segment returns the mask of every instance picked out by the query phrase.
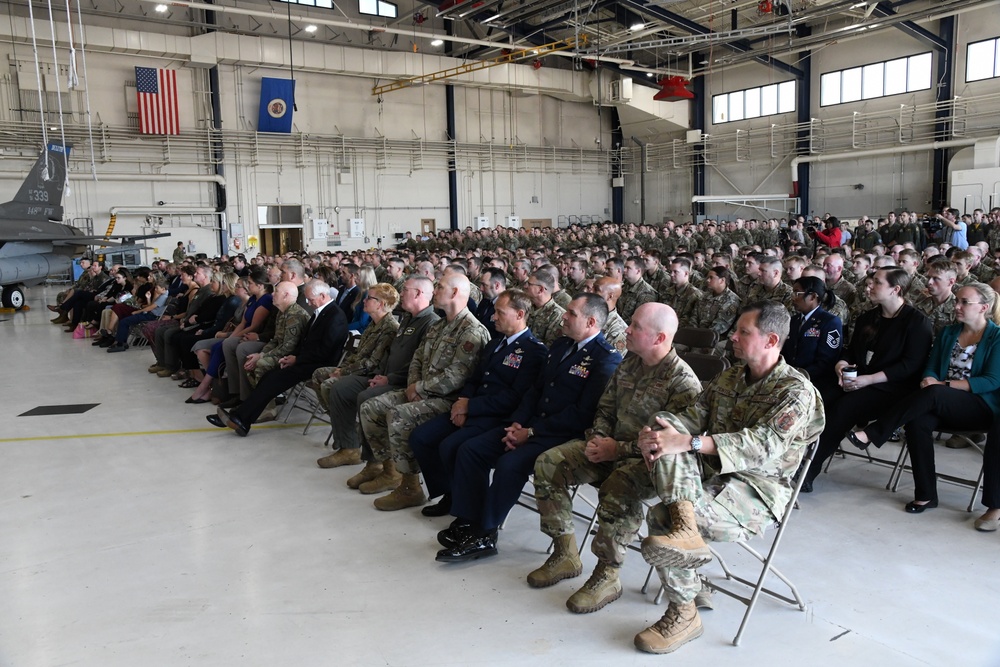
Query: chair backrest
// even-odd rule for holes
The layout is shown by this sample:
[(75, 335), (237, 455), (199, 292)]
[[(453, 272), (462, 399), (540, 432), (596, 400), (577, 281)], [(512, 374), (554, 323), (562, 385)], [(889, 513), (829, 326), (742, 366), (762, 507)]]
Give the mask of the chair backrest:
[(704, 328), (686, 327), (682, 327), (677, 330), (673, 343), (691, 348), (713, 348), (719, 342), (719, 336), (717, 332), (712, 329)]
[(725, 358), (714, 355), (692, 352), (688, 352), (681, 355), (681, 359), (689, 365), (703, 384), (711, 381), (730, 366), (729, 361)]

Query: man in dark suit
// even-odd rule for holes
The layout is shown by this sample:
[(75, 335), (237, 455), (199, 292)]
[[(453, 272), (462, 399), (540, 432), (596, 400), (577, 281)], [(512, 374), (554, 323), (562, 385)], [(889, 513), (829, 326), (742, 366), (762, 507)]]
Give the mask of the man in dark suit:
[(336, 298), (336, 303), (344, 313), (349, 323), (353, 318), (354, 305), (353, 304), (359, 290), (357, 283), (358, 274), (360, 270), (358, 266), (349, 262), (344, 264), (340, 268), (340, 272), (342, 287)]
[[(273, 399), (282, 392), (309, 378), (316, 369), (325, 365), (334, 365), (339, 361), (348, 335), (347, 320), (343, 312), (330, 299), (329, 286), (321, 280), (313, 280), (306, 284), (305, 293), (309, 304), (315, 311), (294, 353), (279, 359), (279, 367), (264, 375), (246, 400), (229, 414), (220, 406), (216, 415), (209, 415), (206, 419), (215, 426), (232, 428), (241, 436), (247, 436), (251, 426)], [(287, 283), (281, 283), (280, 289), (289, 288)]]
[(479, 286), (482, 294), (482, 298), (474, 312), (476, 318), (489, 330), (491, 339), (496, 337), (498, 332), (493, 317), (498, 296), (506, 290), (506, 277), (502, 270), (496, 268), (488, 267), (481, 272), (479, 278)]
[[(609, 379), (623, 358), (603, 337), (601, 330), (608, 315), (607, 303), (598, 295), (586, 293), (571, 301), (562, 318), (563, 335), (554, 342), (538, 381), (523, 398), (511, 417), (509, 426), (492, 429), (463, 443), (457, 452), (452, 483), (452, 515), (457, 518), (448, 529), (439, 533), (438, 540), (446, 548), (438, 552), (437, 561), (459, 562), (496, 554), (497, 529), (517, 500), (539, 454), (571, 439), (582, 437), (584, 430), (592, 423), (599, 400)], [(490, 471), (495, 470), (491, 483)]]
[(445, 516), (451, 509), (451, 482), (457, 448), (473, 437), (508, 424), (510, 415), (534, 384), (546, 360), (547, 348), (527, 329), (526, 321), (532, 305), (526, 294), (518, 290), (503, 292), (496, 300), (495, 325), (499, 332), (483, 349), (476, 368), (449, 412), (441, 414), (415, 428), (410, 436), (409, 443), (419, 463), (431, 498), (442, 496), (442, 501), (421, 510), (425, 516)]

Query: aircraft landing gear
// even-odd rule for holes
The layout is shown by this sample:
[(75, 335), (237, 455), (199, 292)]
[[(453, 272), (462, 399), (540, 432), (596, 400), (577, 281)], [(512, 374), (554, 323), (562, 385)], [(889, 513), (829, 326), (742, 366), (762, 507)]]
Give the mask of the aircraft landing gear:
[(21, 310), (25, 303), (25, 295), (22, 287), (18, 285), (6, 285), (2, 287), (2, 295), (0, 295), (0, 302), (4, 308), (11, 308), (15, 310)]

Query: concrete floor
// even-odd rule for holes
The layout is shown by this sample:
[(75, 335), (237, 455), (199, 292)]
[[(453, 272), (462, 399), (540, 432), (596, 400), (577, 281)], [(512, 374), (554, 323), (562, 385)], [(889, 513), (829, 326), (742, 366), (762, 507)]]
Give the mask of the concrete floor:
[[(534, 513), (516, 507), (501, 535), (499, 557), (451, 567), (434, 562), (436, 532), (447, 522), (423, 518), (416, 509), (382, 514), (343, 481), (358, 469), (320, 470), (313, 461), (324, 454), (322, 425), (302, 436), (303, 413), (294, 413), (289, 425), (255, 430), (246, 440), (206, 424), (207, 406), (184, 405), (188, 392), (146, 373), (152, 354), (141, 348), (112, 356), (51, 326), (43, 298), (54, 288), (29, 290), (30, 312), (0, 314), (0, 344), (5, 362), (0, 447), (0, 665), (7, 667), (179, 665), (534, 665), (723, 664), (731, 660), (743, 665), (1000, 665), (1000, 638), (996, 618), (1000, 587), (990, 572), (1000, 564), (1000, 534), (977, 534), (965, 509), (971, 491), (943, 483), (940, 508), (914, 517), (901, 511), (913, 488), (907, 475), (895, 494), (883, 489), (890, 470), (854, 459), (837, 460), (806, 497), (787, 533), (776, 564), (797, 583), (809, 606), (805, 613), (766, 599), (760, 603), (740, 648), (730, 644), (744, 610), (741, 604), (717, 594), (715, 610), (704, 613), (705, 636), (671, 656), (653, 657), (634, 650), (632, 636), (660, 617), (664, 609), (639, 592), (647, 569), (639, 554), (631, 554), (623, 572), (624, 596), (595, 615), (576, 616), (563, 603), (585, 577), (542, 590), (530, 590), (523, 577), (544, 560), (547, 543)], [(974, 476), (981, 461), (976, 451), (940, 449), (941, 468)], [(38, 405), (100, 403), (82, 416), (18, 417)], [(585, 554), (586, 576), (595, 559)]]

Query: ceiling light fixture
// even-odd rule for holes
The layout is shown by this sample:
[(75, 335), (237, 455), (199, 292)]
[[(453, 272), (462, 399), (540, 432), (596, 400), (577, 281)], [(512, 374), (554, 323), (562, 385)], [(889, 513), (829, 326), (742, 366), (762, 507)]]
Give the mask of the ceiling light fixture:
[(431, 41), (431, 46), (435, 47), (439, 47), (443, 45), (444, 41), (441, 39), (433, 39), (435, 40)]
[(169, 10), (168, 9), (167, 5), (163, 4), (159, 4), (155, 6), (155, 11), (159, 13), (165, 13)]
[(641, 22), (637, 22), (637, 23), (631, 25), (629, 29), (631, 30), (629, 31), (636, 32), (642, 30), (645, 26), (645, 24)]
[(307, 33), (315, 33), (318, 29), (316, 25), (315, 25), (309, 24), (311, 25), (307, 25), (304, 29)]

